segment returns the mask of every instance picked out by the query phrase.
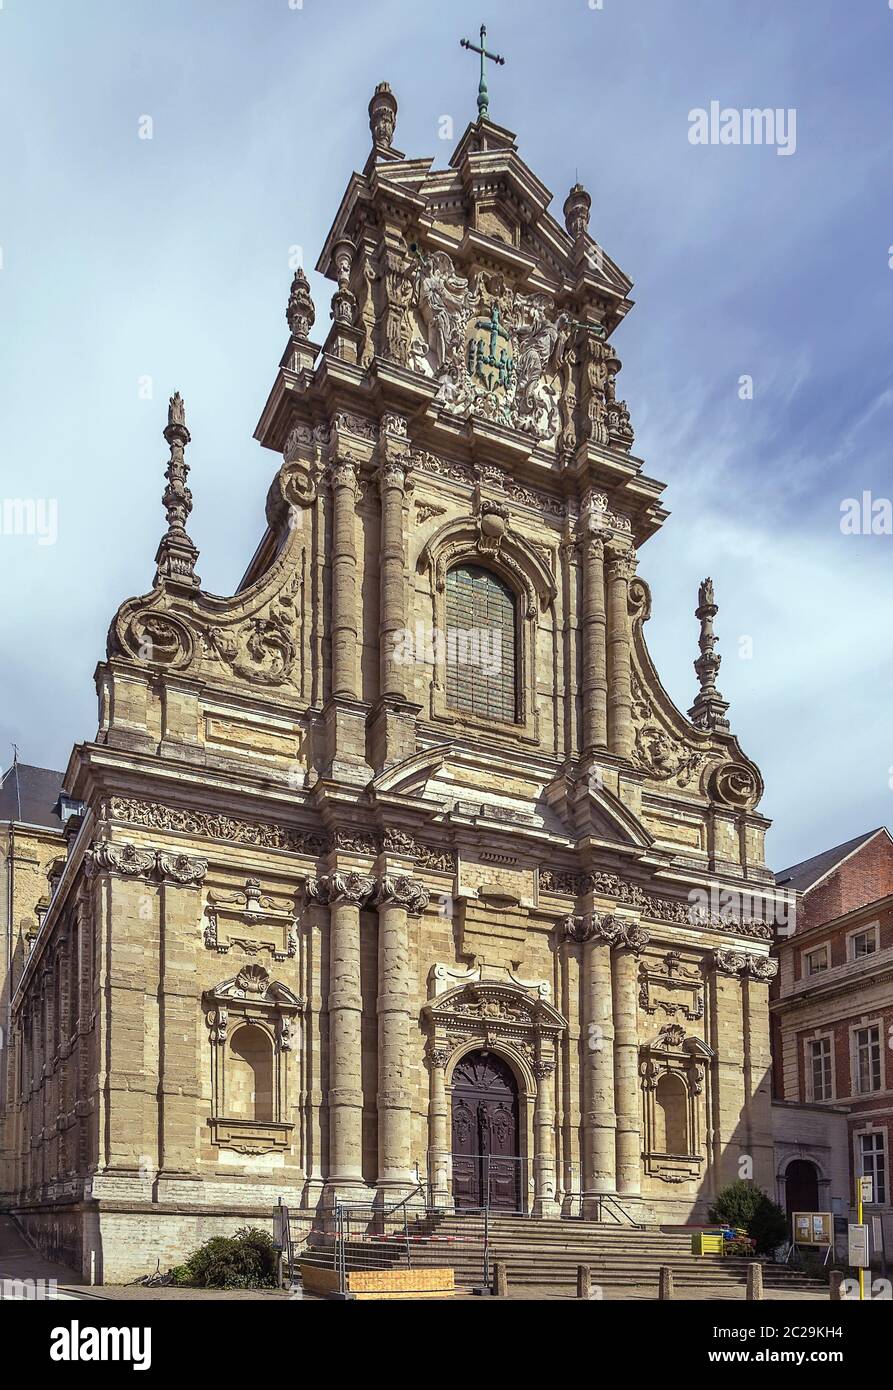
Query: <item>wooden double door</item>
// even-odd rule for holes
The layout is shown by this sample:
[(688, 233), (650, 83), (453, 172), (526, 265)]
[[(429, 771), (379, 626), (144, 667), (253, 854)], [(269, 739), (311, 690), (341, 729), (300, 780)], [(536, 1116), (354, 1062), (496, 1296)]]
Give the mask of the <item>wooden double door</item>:
[(519, 1139), (519, 1109), (517, 1083), (508, 1063), (492, 1053), (477, 1052), (468, 1054), (457, 1063), (452, 1078), (452, 1185), (455, 1204), (461, 1208), (488, 1206), (492, 1209), (517, 1211), (521, 1209), (522, 1178)]

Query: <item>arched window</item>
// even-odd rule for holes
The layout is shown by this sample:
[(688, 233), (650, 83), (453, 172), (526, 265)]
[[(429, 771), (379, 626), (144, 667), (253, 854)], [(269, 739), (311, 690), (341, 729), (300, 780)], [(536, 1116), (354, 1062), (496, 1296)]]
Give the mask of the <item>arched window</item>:
[(687, 1111), (687, 1093), (684, 1081), (673, 1073), (666, 1073), (658, 1080), (655, 1097), (655, 1117), (656, 1121), (655, 1150), (664, 1154), (681, 1156), (689, 1154)]
[(516, 675), (517, 653), (517, 621), (516, 600), (512, 590), (498, 575), (481, 566), (461, 565), (449, 570), (446, 580), (446, 620), (445, 647), (446, 703), (452, 709), (483, 718), (512, 723), (518, 720), (518, 700)]
[(252, 1025), (239, 1027), (233, 1035), (230, 1047), (230, 1064), (227, 1071), (228, 1108), (231, 1117), (262, 1122), (273, 1122), (273, 1054), (271, 1040), (262, 1028)]

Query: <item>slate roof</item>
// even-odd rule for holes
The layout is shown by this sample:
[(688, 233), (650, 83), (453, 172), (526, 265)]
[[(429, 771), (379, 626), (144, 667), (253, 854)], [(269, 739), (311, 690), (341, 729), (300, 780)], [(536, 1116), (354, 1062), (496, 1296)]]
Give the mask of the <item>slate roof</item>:
[(879, 833), (888, 833), (883, 826), (859, 835), (853, 839), (785, 869), (776, 874), (776, 884), (802, 892), (808, 891), (851, 854)]
[(62, 788), (63, 773), (22, 763), (16, 761), (3, 775), (0, 781), (0, 822), (10, 821), (58, 830), (62, 829), (62, 821), (53, 811)]

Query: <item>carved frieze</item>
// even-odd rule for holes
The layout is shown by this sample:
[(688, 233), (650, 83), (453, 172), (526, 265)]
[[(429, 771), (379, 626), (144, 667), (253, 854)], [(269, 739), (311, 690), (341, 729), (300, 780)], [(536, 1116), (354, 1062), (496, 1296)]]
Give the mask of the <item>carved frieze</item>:
[(319, 833), (300, 830), (262, 822), (248, 822), (216, 813), (184, 809), (132, 798), (111, 797), (105, 805), (108, 817), (136, 826), (185, 833), (228, 842), (252, 845), (262, 848), (286, 850), (316, 858), (330, 847), (327, 838)]
[(577, 897), (589, 891), (635, 908), (646, 918), (686, 926), (702, 927), (757, 939), (772, 940), (773, 928), (768, 922), (736, 918), (727, 912), (717, 913), (707, 912), (686, 900), (661, 898), (621, 879), (618, 875), (605, 871), (589, 873), (540, 867), (538, 871), (538, 884), (540, 893)]

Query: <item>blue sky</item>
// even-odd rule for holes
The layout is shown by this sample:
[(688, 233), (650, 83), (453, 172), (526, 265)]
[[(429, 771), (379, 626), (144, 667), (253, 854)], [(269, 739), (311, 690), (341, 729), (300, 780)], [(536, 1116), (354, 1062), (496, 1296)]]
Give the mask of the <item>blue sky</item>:
[[(96, 732), (93, 671), (118, 602), (150, 587), (161, 529), (166, 398), (177, 387), (187, 400), (199, 570), (207, 590), (231, 593), (263, 530), (263, 501), (276, 461), (251, 439), (284, 345), (289, 248), (301, 244), (312, 267), (350, 173), (368, 153), (367, 101), (377, 80), (389, 80), (400, 102), (396, 146), (446, 163), (453, 145), (437, 138), (440, 117), (452, 115), (457, 138), (475, 112), (476, 62), (457, 45), (484, 20), (508, 64), (491, 75), (491, 117), (517, 132), (522, 155), (561, 202), (577, 174), (593, 195), (592, 232), (635, 282), (636, 308), (615, 336), (625, 366), (620, 381), (649, 473), (667, 482), (671, 520), (639, 557), (655, 598), (648, 642), (669, 691), (684, 710), (695, 695), (697, 581), (711, 573), (720, 605), (721, 692), (731, 701), (732, 726), (765, 773), (770, 862), (777, 868), (892, 818), (893, 734), (890, 721), (893, 536), (841, 535), (840, 504), (845, 497), (891, 495), (893, 244), (892, 10), (886, 0), (641, 0), (450, 3), (247, 0), (4, 0), (0, 9), (0, 249), (0, 496), (57, 499), (58, 543), (0, 533), (0, 762), (14, 739), (25, 761), (64, 767), (72, 743)], [(688, 112), (710, 105), (796, 109), (796, 152), (781, 158), (773, 147), (691, 145)], [(323, 329), (331, 287), (310, 276)], [(739, 399), (741, 376), (753, 377), (753, 400)], [(137, 138), (143, 115), (153, 118), (153, 139)]]

